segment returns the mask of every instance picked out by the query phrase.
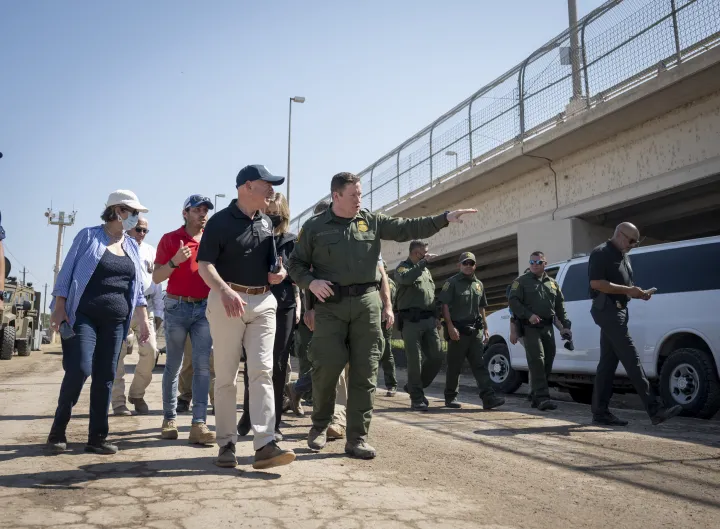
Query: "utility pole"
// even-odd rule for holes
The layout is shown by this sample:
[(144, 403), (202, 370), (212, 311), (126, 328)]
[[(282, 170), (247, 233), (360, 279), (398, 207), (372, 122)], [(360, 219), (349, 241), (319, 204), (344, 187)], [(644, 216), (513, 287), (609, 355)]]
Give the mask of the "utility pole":
[(72, 226), (74, 223), (77, 211), (74, 211), (68, 215), (63, 211), (61, 211), (57, 214), (52, 211), (52, 208), (48, 208), (45, 215), (48, 219), (48, 224), (58, 226), (58, 234), (56, 252), (56, 258), (54, 272), (53, 289), (57, 281), (57, 277), (59, 273), (62, 250), (64, 230), (66, 226)]
[(23, 266), (22, 273), (23, 278), (22, 279), (22, 284), (23, 286), (26, 285), (26, 272), (28, 271), (25, 266)]
[(41, 330), (45, 329), (44, 323), (44, 319), (46, 314), (47, 308), (47, 289), (48, 285), (46, 282), (44, 285), (43, 310), (43, 313), (41, 317)]

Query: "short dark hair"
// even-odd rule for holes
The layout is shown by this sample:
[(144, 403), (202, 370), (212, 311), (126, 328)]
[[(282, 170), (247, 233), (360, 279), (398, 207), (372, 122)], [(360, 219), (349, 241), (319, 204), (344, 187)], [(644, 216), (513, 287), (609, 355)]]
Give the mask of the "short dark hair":
[(319, 214), (324, 212), (329, 208), (330, 204), (331, 203), (327, 200), (322, 200), (316, 204), (313, 211), (314, 214)]
[(119, 219), (118, 215), (115, 212), (115, 205), (111, 206), (107, 206), (101, 215), (101, 219), (105, 222), (111, 222)]
[(420, 240), (412, 240), (409, 245), (409, 252), (412, 253), (415, 249), (420, 248), (424, 248), (428, 246), (428, 243), (424, 241)]
[(338, 192), (338, 193), (342, 192), (346, 185), (358, 183), (361, 179), (353, 173), (346, 172), (342, 172), (333, 176), (331, 182), (331, 193)]
[(531, 258), (533, 256), (540, 256), (544, 257), (545, 256), (544, 252), (537, 250), (530, 254)]

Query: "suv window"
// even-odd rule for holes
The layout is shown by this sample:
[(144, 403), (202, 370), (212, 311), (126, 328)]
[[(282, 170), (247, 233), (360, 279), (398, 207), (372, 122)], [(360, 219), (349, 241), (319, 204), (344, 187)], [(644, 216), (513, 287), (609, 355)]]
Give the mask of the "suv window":
[(645, 253), (634, 256), (630, 254), (634, 282), (643, 289), (658, 288), (657, 294), (662, 294), (720, 289), (720, 274), (716, 265), (720, 260), (720, 243), (714, 243)]
[(590, 291), (588, 275), (588, 262), (583, 262), (570, 265), (562, 282), (561, 289), (566, 302), (590, 299)]

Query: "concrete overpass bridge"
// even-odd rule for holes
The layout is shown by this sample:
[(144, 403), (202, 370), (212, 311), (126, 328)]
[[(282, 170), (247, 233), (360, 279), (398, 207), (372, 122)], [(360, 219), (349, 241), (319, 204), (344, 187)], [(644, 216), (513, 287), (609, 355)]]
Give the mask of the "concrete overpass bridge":
[[(569, 30), (546, 44), (509, 72), (471, 96), (361, 172), (365, 207), (396, 216), (428, 215), (462, 207), (477, 207), (479, 214), (461, 225), (453, 225), (431, 239), (432, 251), (442, 256), (431, 267), (438, 287), (457, 270), (457, 257), (462, 251), (471, 250), (478, 256), (478, 277), (484, 281), (492, 309), (506, 306), (505, 288), (525, 265), (529, 252), (541, 248), (552, 262), (586, 252), (604, 240), (619, 221), (635, 222), (651, 243), (720, 234), (720, 0), (618, 0), (609, 1), (578, 23), (578, 48), (570, 46), (573, 36)], [(407, 255), (407, 245), (383, 242), (383, 255), (391, 267)], [(296, 230), (310, 215), (310, 209), (292, 221)]]

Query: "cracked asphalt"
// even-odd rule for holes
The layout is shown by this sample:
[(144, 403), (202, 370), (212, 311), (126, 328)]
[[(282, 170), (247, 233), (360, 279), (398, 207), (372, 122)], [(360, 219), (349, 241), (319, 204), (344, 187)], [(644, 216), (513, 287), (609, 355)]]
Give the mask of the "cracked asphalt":
[[(509, 396), (507, 405), (495, 411), (483, 412), (467, 378), (460, 397), (465, 407), (459, 411), (442, 408), (442, 377), (429, 389), (430, 413), (409, 412), (409, 399), (403, 392), (390, 399), (378, 392), (370, 442), (378, 449), (378, 458), (369, 462), (345, 458), (343, 441), (331, 442), (322, 453), (311, 453), (304, 442), (311, 420), (290, 416), (284, 421), (285, 446), (295, 449), (299, 459), (290, 466), (264, 472), (252, 470), (252, 444), (249, 436), (238, 442), (239, 467), (225, 470), (212, 465), (218, 450), (187, 445), (191, 416), (181, 415), (179, 441), (160, 440), (161, 411), (160, 386), (162, 365), (157, 367), (146, 399), (151, 407), (150, 416), (110, 417), (110, 438), (121, 450), (115, 457), (83, 453), (87, 429), (89, 382), (86, 386), (68, 430), (69, 452), (49, 457), (43, 447), (51, 423), (62, 374), (61, 357), (57, 347), (45, 346), (45, 351), (0, 363), (0, 528), (55, 526), (65, 528), (205, 528), (244, 527), (301, 529), (306, 528), (474, 528), (497, 529), (526, 528), (720, 528), (720, 422), (682, 418), (654, 428), (641, 410), (623, 409), (615, 412), (631, 421), (630, 427), (613, 429), (591, 426), (588, 406), (562, 401), (558, 410), (544, 414), (531, 409), (522, 394)], [(138, 358), (136, 354), (127, 358), (130, 365)]]

